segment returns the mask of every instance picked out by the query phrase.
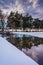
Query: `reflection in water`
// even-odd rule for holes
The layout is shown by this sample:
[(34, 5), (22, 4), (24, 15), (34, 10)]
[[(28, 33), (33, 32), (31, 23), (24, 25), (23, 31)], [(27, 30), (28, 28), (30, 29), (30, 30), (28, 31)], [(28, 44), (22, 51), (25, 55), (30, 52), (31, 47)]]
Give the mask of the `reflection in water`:
[(22, 50), (25, 54), (29, 56), (37, 62), (40, 64), (38, 65), (43, 65), (43, 45), (38, 45), (38, 47), (34, 46), (30, 49), (26, 50), (27, 49), (22, 49)]
[[(27, 55), (31, 57), (33, 59), (38, 63), (41, 65), (43, 65), (43, 37), (42, 39), (40, 38), (34, 37), (23, 35), (14, 35), (16, 36), (11, 38), (10, 36), (11, 39), (8, 41), (12, 42), (12, 44), (19, 48), (21, 50)], [(29, 48), (30, 48), (30, 49), (29, 50)]]
[[(32, 37), (28, 35), (22, 35), (16, 34), (18, 35), (13, 34), (15, 35), (9, 35), (6, 37), (8, 41), (12, 43), (14, 45), (21, 50), (27, 55), (31, 57), (33, 59), (38, 63), (41, 65), (43, 65), (43, 38), (41, 39), (42, 38)], [(1, 34), (0, 36), (2, 36)], [(4, 36), (6, 36), (5, 34)]]

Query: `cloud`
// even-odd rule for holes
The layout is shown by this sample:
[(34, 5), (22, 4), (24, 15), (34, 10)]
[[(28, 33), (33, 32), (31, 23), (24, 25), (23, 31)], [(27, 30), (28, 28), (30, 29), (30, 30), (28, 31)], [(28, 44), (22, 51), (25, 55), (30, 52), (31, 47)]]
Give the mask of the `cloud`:
[(8, 6), (7, 3), (5, 6), (1, 6), (0, 4), (1, 8), (2, 10), (3, 8), (4, 13), (14, 11), (16, 12), (17, 11), (20, 13), (24, 13), (25, 12), (21, 3), (17, 0), (15, 1), (15, 5), (13, 2), (13, 5), (11, 1)]
[(21, 3), (20, 4), (18, 0), (16, 0), (14, 7), (14, 11), (18, 11), (20, 13), (24, 13), (25, 12)]
[(38, 0), (28, 0), (30, 4), (31, 3), (32, 3), (32, 7), (35, 8), (38, 6)]
[(20, 13), (24, 13), (24, 14), (28, 13), (34, 17), (37, 18), (37, 17), (41, 19), (43, 19), (43, 8), (41, 4), (42, 2), (42, 0), (7, 0), (9, 1), (5, 0), (4, 1), (2, 0), (0, 1), (1, 5), (0, 3), (0, 9), (3, 9), (4, 11), (4, 13), (9, 12), (10, 13), (12, 11), (18, 11)]

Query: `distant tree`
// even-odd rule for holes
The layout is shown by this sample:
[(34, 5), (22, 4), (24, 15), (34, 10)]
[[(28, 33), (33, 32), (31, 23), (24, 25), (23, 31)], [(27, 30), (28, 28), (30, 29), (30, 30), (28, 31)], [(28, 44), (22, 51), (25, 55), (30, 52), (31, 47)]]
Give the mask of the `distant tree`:
[(31, 23), (33, 19), (31, 15), (29, 16), (29, 20)]
[(4, 35), (4, 16), (2, 10), (0, 10), (0, 20), (2, 27), (2, 32)]
[(34, 20), (33, 24), (35, 28), (40, 28), (40, 20), (38, 18)]
[[(15, 19), (14, 12), (11, 11), (10, 15), (8, 17), (8, 26), (9, 28), (13, 28), (14, 27), (15, 29), (15, 24), (14, 17)], [(14, 21), (14, 26), (13, 24)]]
[(42, 28), (43, 30), (43, 20), (41, 20), (40, 23), (40, 28)]
[(21, 24), (22, 14), (19, 14), (17, 11), (16, 13), (12, 12), (11, 12), (8, 18), (8, 23), (10, 24), (8, 24), (10, 28), (12, 28), (16, 29), (20, 27), (21, 27), (20, 22)]
[(27, 13), (23, 18), (23, 29), (25, 30), (27, 28), (32, 28), (32, 20), (33, 20), (32, 16), (31, 16)]

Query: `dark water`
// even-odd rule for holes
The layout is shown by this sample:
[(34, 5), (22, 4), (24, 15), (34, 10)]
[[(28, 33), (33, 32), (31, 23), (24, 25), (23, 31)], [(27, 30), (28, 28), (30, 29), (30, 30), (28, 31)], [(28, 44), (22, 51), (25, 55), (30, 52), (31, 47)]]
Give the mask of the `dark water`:
[[(25, 49), (23, 48), (22, 50), (25, 54), (29, 56), (34, 60), (40, 65), (43, 65), (43, 44), (41, 44), (37, 46), (32, 46), (31, 49), (27, 48), (29, 49)], [(23, 36), (24, 35), (20, 35), (16, 34), (18, 35), (13, 35), (13, 37), (17, 37), (22, 38)], [(29, 37), (31, 36), (25, 35), (25, 37)], [(1, 34), (0, 34), (1, 37), (3, 35)], [(6, 35), (3, 36), (6, 37)]]
[(34, 46), (30, 49), (26, 50), (27, 49), (22, 49), (22, 50), (25, 54), (29, 56), (36, 61), (39, 65), (43, 65), (43, 45), (40, 45), (36, 46), (38, 47)]
[[(22, 50), (25, 54), (29, 56), (34, 60), (40, 65), (43, 65), (43, 44), (39, 43), (41, 44), (37, 46), (32, 46), (31, 49), (22, 49)], [(24, 36), (22, 35), (15, 35), (15, 37), (20, 37), (20, 38)], [(29, 35), (25, 35), (25, 37), (31, 37)]]

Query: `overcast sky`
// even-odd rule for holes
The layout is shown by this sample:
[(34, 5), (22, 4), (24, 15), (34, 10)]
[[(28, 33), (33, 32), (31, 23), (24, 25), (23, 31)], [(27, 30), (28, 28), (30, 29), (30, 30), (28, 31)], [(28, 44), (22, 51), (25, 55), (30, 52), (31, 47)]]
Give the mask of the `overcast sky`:
[[(0, 9), (3, 9), (4, 13), (9, 12), (13, 10), (14, 11), (18, 11), (20, 13), (28, 13), (34, 17), (36, 17), (37, 19), (37, 17), (41, 19), (43, 19), (43, 0), (0, 0)], [(13, 2), (13, 6), (12, 4)]]

